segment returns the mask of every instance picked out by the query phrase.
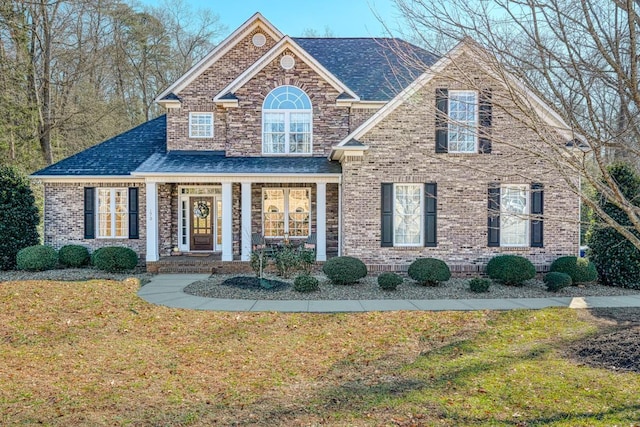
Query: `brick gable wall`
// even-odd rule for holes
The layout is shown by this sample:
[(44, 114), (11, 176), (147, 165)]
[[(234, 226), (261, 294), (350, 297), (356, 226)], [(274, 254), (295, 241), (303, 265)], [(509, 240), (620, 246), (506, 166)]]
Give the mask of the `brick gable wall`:
[[(347, 158), (343, 163), (343, 234), (344, 254), (359, 257), (369, 264), (383, 269), (393, 264), (397, 268), (405, 268), (417, 257), (437, 257), (453, 265), (482, 265), (495, 254), (510, 253), (527, 256), (536, 264), (547, 264), (560, 255), (577, 254), (579, 240), (578, 227), (579, 199), (563, 183), (563, 178), (547, 160), (535, 155), (529, 155), (519, 148), (496, 141), (506, 141), (525, 148), (534, 144), (542, 146), (538, 136), (526, 129), (505, 110), (494, 104), (493, 111), (492, 133), (494, 140), (492, 154), (435, 154), (435, 88), (470, 89), (471, 82), (480, 88), (489, 79), (472, 64), (461, 61), (428, 84), (409, 102), (403, 104), (360, 140), (372, 148), (361, 158)], [(487, 187), (492, 182), (511, 184), (529, 184), (534, 181), (544, 184), (544, 230), (545, 240), (543, 248), (488, 248), (487, 243)], [(437, 182), (437, 229), (438, 245), (434, 248), (393, 248), (381, 247), (381, 186), (382, 182), (399, 183)], [(500, 86), (492, 85), (494, 99), (507, 95)]]

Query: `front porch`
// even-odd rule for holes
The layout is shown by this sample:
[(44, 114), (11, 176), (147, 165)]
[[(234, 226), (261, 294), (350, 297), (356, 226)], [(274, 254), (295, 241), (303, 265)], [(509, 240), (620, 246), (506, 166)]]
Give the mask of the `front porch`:
[(249, 262), (241, 260), (239, 256), (231, 261), (222, 261), (220, 253), (193, 253), (177, 255), (161, 256), (156, 262), (147, 262), (147, 271), (154, 274), (179, 273), (223, 274), (252, 274), (252, 270), (250, 266)]
[[(261, 236), (268, 245), (276, 245), (283, 241), (290, 241), (295, 245), (302, 244), (313, 236), (316, 261), (321, 262), (339, 253), (339, 180), (335, 177), (317, 176), (273, 177), (260, 176), (238, 182), (230, 177), (197, 177), (174, 177), (170, 179), (146, 178), (146, 260), (149, 271), (166, 272), (180, 272), (184, 271), (209, 273), (227, 263), (225, 269), (238, 270), (237, 264), (248, 264), (254, 247), (255, 236)], [(188, 254), (183, 257), (172, 255), (176, 252)]]

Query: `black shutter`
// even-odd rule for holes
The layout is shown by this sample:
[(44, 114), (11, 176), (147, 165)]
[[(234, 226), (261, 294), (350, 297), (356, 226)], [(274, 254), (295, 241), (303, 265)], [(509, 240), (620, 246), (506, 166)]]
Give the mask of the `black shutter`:
[(435, 137), (435, 153), (448, 153), (448, 89), (436, 89), (436, 111), (435, 130), (436, 128)]
[(531, 195), (530, 199), (531, 207), (530, 211), (531, 215), (531, 224), (530, 247), (543, 247), (543, 221), (542, 217), (543, 213), (543, 185), (539, 183), (531, 183)]
[(488, 232), (488, 247), (500, 247), (500, 186), (496, 183), (489, 184), (488, 193), (488, 218), (487, 222)]
[(393, 183), (382, 183), (381, 196), (381, 247), (393, 247)]
[(95, 187), (84, 187), (84, 239), (95, 239), (95, 226), (96, 222), (95, 213)]
[(139, 198), (138, 196), (139, 192), (137, 187), (130, 187), (128, 190), (128, 215), (129, 237), (131, 239), (139, 239)]
[(425, 186), (425, 241), (424, 243), (425, 247), (437, 247), (437, 183), (426, 183)]
[(479, 107), (479, 130), (480, 134), (479, 141), (479, 152), (487, 154), (491, 152), (492, 146), (490, 136), (492, 121), (492, 93), (490, 89), (480, 92)]

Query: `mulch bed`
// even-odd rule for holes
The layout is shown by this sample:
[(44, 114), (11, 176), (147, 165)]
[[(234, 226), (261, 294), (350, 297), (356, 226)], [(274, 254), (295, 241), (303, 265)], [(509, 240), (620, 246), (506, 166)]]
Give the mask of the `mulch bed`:
[(285, 282), (273, 279), (261, 279), (257, 277), (241, 276), (237, 276), (224, 280), (220, 285), (233, 287), (245, 290), (256, 290), (279, 291), (290, 287), (291, 285)]
[(570, 354), (579, 361), (588, 365), (613, 370), (640, 372), (640, 308), (609, 308), (607, 309), (594, 309), (589, 311), (592, 315), (605, 321), (610, 325), (603, 326), (601, 330), (596, 336), (573, 345), (569, 350)]

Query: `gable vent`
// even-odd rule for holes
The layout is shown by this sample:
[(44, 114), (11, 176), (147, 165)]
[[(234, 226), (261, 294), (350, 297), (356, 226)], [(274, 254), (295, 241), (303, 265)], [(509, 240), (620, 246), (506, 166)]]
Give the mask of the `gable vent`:
[(280, 62), (280, 66), (281, 65), (283, 69), (288, 70), (292, 69), (294, 67), (295, 63), (295, 59), (290, 55), (285, 55), (281, 58)]
[(261, 47), (265, 45), (266, 43), (266, 38), (264, 34), (260, 33), (257, 33), (253, 35), (252, 39), (252, 43), (257, 47)]

